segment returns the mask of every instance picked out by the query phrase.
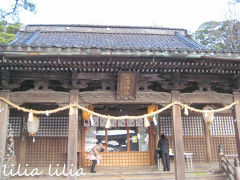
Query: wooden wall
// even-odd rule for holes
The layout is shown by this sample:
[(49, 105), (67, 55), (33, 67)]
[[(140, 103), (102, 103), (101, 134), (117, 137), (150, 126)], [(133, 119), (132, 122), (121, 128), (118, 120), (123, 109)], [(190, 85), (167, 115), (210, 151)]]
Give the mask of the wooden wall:
[[(25, 138), (24, 140), (20, 134), (22, 117), (15, 114), (12, 117), (10, 113), (10, 123), (14, 129), (16, 156), (17, 163), (26, 163), (30, 166), (49, 166), (49, 164), (58, 164), (62, 165), (67, 163), (67, 134), (63, 133), (67, 130), (68, 118), (56, 116), (46, 117), (42, 120), (43, 125), (39, 134), (36, 138), (35, 144), (32, 142), (32, 138)], [(204, 134), (204, 130), (202, 122), (202, 117), (199, 115), (193, 114), (195, 115), (184, 116), (182, 117), (183, 121), (183, 127), (184, 149), (185, 152), (191, 152), (194, 154), (193, 159), (196, 162), (206, 162), (206, 154)], [(225, 154), (237, 154), (233, 123), (233, 119), (231, 114), (218, 114), (215, 119), (214, 122), (211, 126), (211, 145), (213, 156), (213, 160), (217, 162), (217, 152), (219, 143), (223, 145), (223, 150)], [(132, 152), (108, 152), (103, 154), (102, 166), (126, 166), (151, 165), (151, 152)], [(172, 140), (173, 136), (171, 119), (171, 115), (163, 115), (159, 117), (159, 123), (160, 133), (165, 133), (170, 142), (170, 148), (174, 149)], [(84, 159), (82, 165), (90, 166), (90, 161), (85, 160)], [(23, 153), (24, 146), (24, 142), (26, 143), (24, 152)], [(52, 131), (51, 133), (46, 131)]]

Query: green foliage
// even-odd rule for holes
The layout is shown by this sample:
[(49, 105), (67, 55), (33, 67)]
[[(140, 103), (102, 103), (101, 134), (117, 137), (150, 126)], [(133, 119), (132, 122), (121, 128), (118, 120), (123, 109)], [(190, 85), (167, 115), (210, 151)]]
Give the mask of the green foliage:
[(0, 22), (0, 43), (7, 43), (14, 40), (16, 34), (19, 30), (21, 25), (19, 23), (13, 24), (9, 24), (5, 22)]

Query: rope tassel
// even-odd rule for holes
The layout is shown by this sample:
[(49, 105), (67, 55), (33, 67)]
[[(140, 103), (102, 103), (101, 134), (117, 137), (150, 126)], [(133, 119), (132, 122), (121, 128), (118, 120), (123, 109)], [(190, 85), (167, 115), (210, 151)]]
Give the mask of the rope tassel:
[(94, 124), (94, 121), (93, 116), (91, 113), (90, 120), (91, 126), (95, 125)]
[(111, 127), (111, 123), (110, 118), (108, 118), (106, 124), (105, 123), (105, 128), (107, 128), (107, 129)]
[(149, 121), (147, 117), (145, 117), (144, 120), (144, 127), (149, 127), (150, 125)]
[(75, 111), (73, 107), (71, 106), (69, 110), (69, 114), (70, 116), (75, 114)]
[(33, 122), (33, 112), (31, 111), (28, 116), (28, 120), (29, 122)]
[(156, 114), (154, 115), (153, 116), (153, 120), (154, 126), (157, 126), (158, 124), (158, 119), (157, 121), (158, 115)]
[(189, 112), (187, 106), (185, 104), (184, 109), (184, 115), (188, 116), (189, 114)]

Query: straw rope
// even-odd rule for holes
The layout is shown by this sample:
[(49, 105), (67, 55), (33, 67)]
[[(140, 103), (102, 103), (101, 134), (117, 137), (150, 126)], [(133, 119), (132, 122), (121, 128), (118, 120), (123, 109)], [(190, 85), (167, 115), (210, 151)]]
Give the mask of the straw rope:
[(51, 114), (59, 112), (67, 109), (76, 108), (86, 111), (92, 114), (93, 115), (103, 118), (115, 120), (128, 119), (137, 119), (146, 118), (160, 113), (166, 110), (175, 105), (178, 105), (183, 108), (194, 112), (203, 113), (214, 113), (228, 110), (229, 109), (238, 104), (239, 104), (239, 101), (236, 101), (231, 104), (226, 106), (222, 108), (211, 110), (203, 110), (194, 108), (180, 102), (176, 101), (171, 103), (160, 109), (149, 114), (145, 114), (137, 116), (113, 116), (100, 114), (90, 110), (85, 107), (79, 105), (73, 104), (66, 105), (66, 106), (50, 110), (38, 111), (39, 110), (28, 109), (15, 104), (6, 99), (2, 97), (0, 97), (0, 100), (13, 107), (20, 111), (26, 112), (34, 114)]

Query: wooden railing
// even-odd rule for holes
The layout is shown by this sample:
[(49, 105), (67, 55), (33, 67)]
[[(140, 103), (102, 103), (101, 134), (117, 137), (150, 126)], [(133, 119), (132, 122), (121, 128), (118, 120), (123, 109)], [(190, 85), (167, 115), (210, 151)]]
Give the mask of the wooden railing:
[[(224, 155), (221, 144), (220, 146), (219, 144), (219, 151), (218, 149), (219, 155), (219, 168), (225, 172), (227, 176), (230, 180), (240, 180), (240, 169), (239, 164), (238, 155)], [(233, 162), (229, 159), (233, 159), (234, 157), (234, 162)]]

